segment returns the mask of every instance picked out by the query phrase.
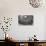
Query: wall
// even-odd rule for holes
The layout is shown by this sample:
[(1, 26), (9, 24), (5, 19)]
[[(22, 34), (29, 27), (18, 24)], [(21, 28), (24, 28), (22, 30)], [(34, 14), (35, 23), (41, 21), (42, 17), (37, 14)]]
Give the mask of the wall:
[[(45, 27), (45, 21), (44, 20), (45, 20), (45, 16), (44, 15), (46, 15), (46, 8), (44, 8), (45, 6), (44, 7), (40, 7), (40, 8), (34, 8), (30, 6), (29, 1), (28, 0), (0, 0), (0, 15), (1, 17), (6, 16), (6, 17), (13, 17), (13, 22), (12, 22), (12, 25), (10, 31), (8, 31), (10, 34), (12, 34), (14, 38), (15, 37), (17, 40), (27, 40), (29, 37), (32, 37), (35, 34), (37, 35), (37, 37), (39, 40), (44, 40), (45, 39), (45, 35), (46, 33), (45, 33), (45, 28), (44, 27)], [(22, 26), (18, 24), (18, 15), (33, 15), (34, 16), (34, 24), (32, 26)], [(0, 36), (0, 39), (4, 38), (2, 36)], [(0, 34), (2, 35), (1, 33), (2, 33), (2, 30)], [(44, 33), (45, 33), (45, 34)]]

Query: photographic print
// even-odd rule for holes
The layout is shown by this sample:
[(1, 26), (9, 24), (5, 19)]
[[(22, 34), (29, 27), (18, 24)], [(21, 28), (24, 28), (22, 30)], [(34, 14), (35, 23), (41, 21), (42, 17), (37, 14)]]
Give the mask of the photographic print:
[(18, 18), (18, 24), (23, 25), (33, 25), (33, 15), (19, 15)]

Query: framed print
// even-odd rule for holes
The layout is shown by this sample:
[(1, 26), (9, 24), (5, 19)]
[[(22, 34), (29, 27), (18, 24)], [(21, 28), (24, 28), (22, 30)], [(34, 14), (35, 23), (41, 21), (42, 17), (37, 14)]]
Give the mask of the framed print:
[(19, 15), (18, 18), (18, 24), (23, 25), (33, 25), (33, 15)]

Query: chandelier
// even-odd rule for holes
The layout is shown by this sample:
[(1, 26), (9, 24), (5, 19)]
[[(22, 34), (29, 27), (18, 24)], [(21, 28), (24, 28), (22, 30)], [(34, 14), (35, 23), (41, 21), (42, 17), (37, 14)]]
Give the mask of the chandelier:
[[(35, 8), (36, 8), (40, 7), (43, 3), (43, 0), (29, 0), (30, 5)], [(44, 3), (45, 3), (45, 2), (44, 1)]]

